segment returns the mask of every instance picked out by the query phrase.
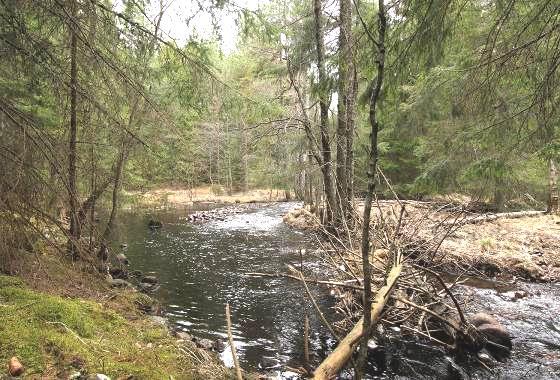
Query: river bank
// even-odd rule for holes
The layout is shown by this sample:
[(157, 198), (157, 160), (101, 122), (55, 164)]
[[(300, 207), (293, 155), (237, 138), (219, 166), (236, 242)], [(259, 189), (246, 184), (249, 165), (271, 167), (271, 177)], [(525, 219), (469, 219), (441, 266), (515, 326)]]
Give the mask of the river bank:
[(253, 189), (246, 191), (237, 191), (229, 193), (221, 186), (216, 185), (212, 186), (202, 186), (190, 189), (169, 187), (164, 187), (152, 189), (144, 191), (124, 191), (126, 202), (129, 206), (146, 207), (166, 207), (171, 208), (200, 206), (206, 203), (213, 205), (218, 204), (247, 203), (255, 203), (284, 201), (292, 199), (290, 193), (279, 189)]
[(15, 356), (25, 368), (21, 378), (36, 379), (106, 379), (100, 375), (113, 379), (227, 379), (233, 374), (224, 366), (215, 355), (200, 349), (191, 341), (172, 335), (168, 327), (142, 310), (158, 310), (157, 301), (132, 289), (115, 289), (100, 275), (81, 263), (71, 263), (54, 252), (22, 253), (5, 270), (12, 275), (0, 275), (0, 363), (6, 363)]
[[(405, 209), (402, 224), (414, 225), (415, 231), (410, 236), (410, 250), (418, 250), (426, 243), (441, 238), (441, 243), (437, 245), (438, 253), (438, 265), (453, 273), (467, 272), (473, 275), (497, 276), (505, 281), (513, 281), (513, 276), (530, 281), (551, 282), (560, 281), (560, 216), (535, 213), (527, 216), (501, 217), (497, 214), (479, 213), (465, 213), (451, 209), (441, 208), (439, 203), (404, 201)], [(293, 210), (284, 217), (285, 222), (295, 228), (303, 230), (315, 230), (319, 228), (318, 218), (308, 211), (303, 209)], [(382, 201), (372, 211), (372, 220), (393, 220), (399, 215), (400, 205), (395, 201)], [(358, 250), (350, 250), (346, 253), (353, 257), (360, 257)], [(358, 204), (358, 213), (362, 210)]]

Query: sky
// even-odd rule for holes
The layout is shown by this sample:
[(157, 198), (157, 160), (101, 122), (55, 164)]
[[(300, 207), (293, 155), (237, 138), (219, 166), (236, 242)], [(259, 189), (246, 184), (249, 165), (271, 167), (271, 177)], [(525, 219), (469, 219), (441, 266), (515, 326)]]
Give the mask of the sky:
[[(203, 39), (212, 39), (215, 35), (212, 23), (212, 17), (208, 12), (200, 11), (192, 20), (188, 21), (199, 7), (196, 0), (162, 0), (166, 10), (161, 23), (162, 37), (165, 39), (171, 38), (177, 41), (180, 45), (186, 42), (189, 37), (194, 36)], [(255, 11), (269, 0), (228, 0), (229, 5), (225, 11), (216, 11), (217, 22), (220, 27), (221, 41), (220, 43), (223, 53), (227, 55), (235, 51), (239, 33), (238, 28), (235, 22), (237, 15), (232, 11), (243, 9), (247, 9)], [(147, 13), (154, 22), (159, 11), (160, 0), (152, 0)], [(205, 5), (209, 4), (210, 0), (200, 0), (199, 2)]]

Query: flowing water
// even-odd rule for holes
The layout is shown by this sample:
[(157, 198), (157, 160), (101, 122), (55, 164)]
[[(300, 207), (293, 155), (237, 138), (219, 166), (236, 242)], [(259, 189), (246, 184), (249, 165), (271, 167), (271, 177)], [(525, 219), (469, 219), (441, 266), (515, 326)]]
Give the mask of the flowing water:
[[(225, 305), (228, 301), (232, 310), (233, 333), (240, 361), (244, 369), (255, 369), (283, 364), (302, 365), (303, 324), (302, 319), (302, 286), (296, 281), (283, 278), (254, 278), (243, 274), (249, 272), (286, 273), (288, 263), (299, 268), (301, 261), (299, 250), (307, 247), (303, 262), (305, 273), (324, 272), (321, 261), (311, 253), (316, 242), (313, 236), (292, 230), (282, 222), (282, 215), (299, 204), (293, 202), (269, 204), (265, 206), (245, 205), (242, 212), (229, 214), (221, 220), (212, 220), (196, 225), (187, 220), (189, 210), (173, 210), (153, 212), (131, 212), (123, 214), (118, 239), (128, 244), (126, 254), (131, 262), (131, 269), (152, 272), (160, 279), (161, 287), (154, 296), (165, 305), (165, 315), (173, 326), (198, 337), (214, 339), (226, 337)], [(328, 333), (311, 314), (311, 335), (310, 344), (315, 354), (321, 357), (333, 344)], [(311, 287), (321, 307), (328, 308), (333, 303), (328, 294)], [(151, 231), (146, 226), (151, 217), (164, 223), (162, 229)], [(231, 352), (226, 351), (221, 355), (226, 364), (231, 364)]]
[[(244, 207), (241, 212), (226, 215), (223, 219), (194, 224), (187, 221), (188, 210), (174, 210), (153, 212), (139, 211), (124, 214), (119, 236), (121, 241), (128, 244), (127, 253), (133, 269), (155, 273), (162, 285), (155, 296), (165, 305), (165, 315), (174, 327), (199, 337), (214, 339), (226, 337), (224, 306), (228, 301), (232, 309), (233, 333), (243, 369), (253, 370), (284, 365), (302, 366), (302, 288), (299, 282), (283, 278), (258, 278), (245, 276), (246, 272), (286, 273), (288, 264), (300, 267), (300, 249), (307, 248), (302, 264), (307, 274), (324, 273), (326, 269), (318, 257), (310, 254), (317, 245), (313, 236), (292, 230), (282, 223), (282, 215), (299, 204), (293, 202)], [(471, 301), (465, 312), (487, 311), (495, 316), (514, 335), (512, 357), (504, 363), (492, 363), (490, 371), (475, 360), (455, 358), (431, 343), (408, 338), (397, 329), (382, 332), (385, 338), (377, 342), (370, 355), (370, 379), (560, 379), (560, 284), (533, 284), (519, 283), (505, 287), (492, 282), (472, 280), (455, 288), (461, 299)], [(310, 342), (315, 363), (326, 355), (334, 344), (329, 334), (314, 317), (315, 313), (311, 309), (311, 333)], [(325, 290), (312, 287), (312, 291), (322, 309), (326, 310), (335, 302)], [(152, 231), (146, 227), (150, 218), (162, 220), (164, 228)], [(231, 366), (231, 352), (226, 350), (222, 355), (224, 362)], [(521, 289), (528, 295), (518, 299), (514, 293)], [(272, 372), (289, 378), (291, 373), (278, 370)]]

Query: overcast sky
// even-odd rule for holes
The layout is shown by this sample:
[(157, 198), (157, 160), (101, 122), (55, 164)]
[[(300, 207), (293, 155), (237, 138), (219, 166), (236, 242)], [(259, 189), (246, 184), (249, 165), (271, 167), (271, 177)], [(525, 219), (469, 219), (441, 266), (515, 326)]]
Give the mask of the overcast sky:
[[(210, 39), (214, 36), (214, 32), (211, 15), (206, 12), (199, 12), (192, 20), (188, 21), (199, 8), (197, 1), (189, 0), (162, 0), (166, 10), (161, 23), (162, 37), (166, 39), (170, 37), (176, 40), (178, 44), (183, 44), (188, 38), (195, 35), (203, 39)], [(220, 27), (221, 41), (222, 52), (228, 54), (235, 50), (238, 37), (238, 29), (235, 23), (236, 14), (231, 11), (242, 9), (256, 10), (269, 0), (228, 0), (229, 5), (228, 9), (220, 12), (216, 11), (217, 22)], [(151, 0), (151, 4), (148, 11), (149, 16), (154, 20), (159, 11), (159, 0)], [(209, 0), (200, 0), (200, 3), (208, 6)]]

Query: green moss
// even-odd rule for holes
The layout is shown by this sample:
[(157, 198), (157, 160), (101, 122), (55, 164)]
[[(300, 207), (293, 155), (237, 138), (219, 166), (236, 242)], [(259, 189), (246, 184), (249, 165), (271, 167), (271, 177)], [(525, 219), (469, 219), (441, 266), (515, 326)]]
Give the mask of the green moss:
[(170, 337), (166, 329), (141, 318), (135, 321), (127, 320), (112, 310), (107, 309), (94, 302), (77, 299), (69, 299), (37, 292), (25, 287), (20, 279), (0, 275), (0, 363), (6, 363), (11, 356), (18, 356), (26, 368), (26, 376), (37, 376), (58, 377), (63, 371), (74, 371), (81, 366), (86, 373), (103, 373), (113, 378), (129, 375), (142, 379), (187, 379), (195, 378), (192, 365), (181, 352), (174, 339)]

